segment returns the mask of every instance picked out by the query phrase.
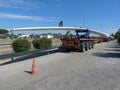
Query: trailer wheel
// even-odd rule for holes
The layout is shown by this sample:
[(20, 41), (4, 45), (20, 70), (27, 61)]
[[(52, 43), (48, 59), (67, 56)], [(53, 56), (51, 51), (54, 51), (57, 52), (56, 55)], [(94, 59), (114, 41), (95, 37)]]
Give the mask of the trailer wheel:
[(89, 49), (93, 48), (92, 47), (92, 43), (90, 41), (89, 45)]
[(82, 43), (80, 45), (80, 51), (83, 52), (85, 51), (85, 45), (86, 44)]
[(85, 49), (86, 51), (89, 50), (89, 44), (87, 42), (85, 45)]
[(90, 43), (92, 44), (92, 50), (94, 47), (94, 42)]

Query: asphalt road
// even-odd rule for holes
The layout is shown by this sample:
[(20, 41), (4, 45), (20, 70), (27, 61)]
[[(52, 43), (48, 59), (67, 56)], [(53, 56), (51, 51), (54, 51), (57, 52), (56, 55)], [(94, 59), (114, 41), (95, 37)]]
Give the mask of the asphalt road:
[(60, 52), (39, 57), (35, 58), (37, 63), (37, 66), (39, 73), (38, 75), (30, 75), (31, 68), (32, 64), (32, 59), (30, 59), (23, 61), (10, 64), (6, 65), (0, 66), (0, 90), (120, 90), (120, 48), (116, 41), (112, 41), (108, 43), (106, 43), (96, 44), (94, 49), (88, 51), (83, 53), (77, 52), (66, 52), (64, 53)]

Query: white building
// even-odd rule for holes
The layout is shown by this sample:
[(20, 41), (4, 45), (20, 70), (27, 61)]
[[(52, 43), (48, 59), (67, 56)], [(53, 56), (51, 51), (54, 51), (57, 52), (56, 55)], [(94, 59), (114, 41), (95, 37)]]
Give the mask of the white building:
[(19, 35), (18, 38), (29, 38), (29, 35)]
[(40, 35), (40, 38), (49, 38), (47, 39), (53, 38), (53, 35)]

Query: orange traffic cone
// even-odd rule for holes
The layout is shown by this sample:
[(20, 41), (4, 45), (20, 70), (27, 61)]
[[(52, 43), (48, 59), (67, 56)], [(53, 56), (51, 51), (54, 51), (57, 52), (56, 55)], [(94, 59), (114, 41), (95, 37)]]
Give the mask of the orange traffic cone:
[(31, 74), (33, 75), (37, 75), (38, 73), (37, 66), (36, 65), (36, 61), (37, 60), (33, 59), (32, 70)]

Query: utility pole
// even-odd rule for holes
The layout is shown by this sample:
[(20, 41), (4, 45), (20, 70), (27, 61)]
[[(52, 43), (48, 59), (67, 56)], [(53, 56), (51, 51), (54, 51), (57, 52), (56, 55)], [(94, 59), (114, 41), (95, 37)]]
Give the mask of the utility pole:
[(86, 0), (83, 0), (83, 28), (87, 27), (86, 26)]

